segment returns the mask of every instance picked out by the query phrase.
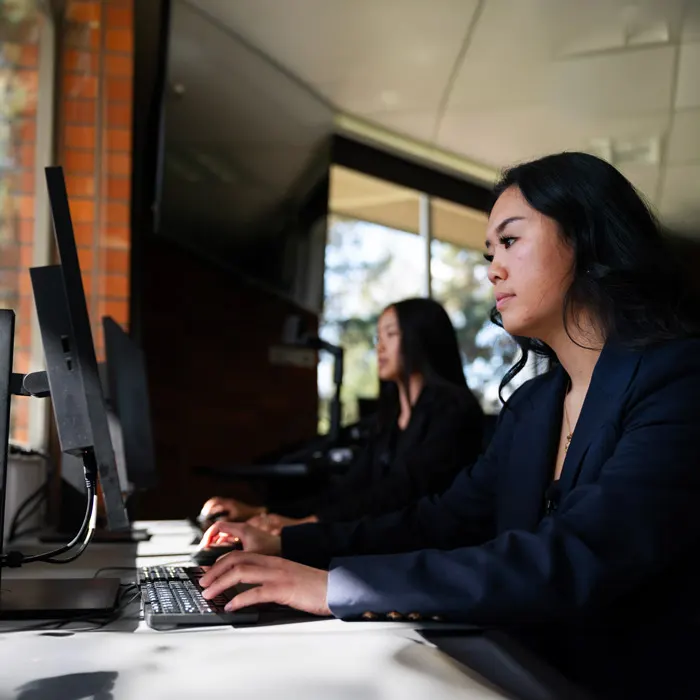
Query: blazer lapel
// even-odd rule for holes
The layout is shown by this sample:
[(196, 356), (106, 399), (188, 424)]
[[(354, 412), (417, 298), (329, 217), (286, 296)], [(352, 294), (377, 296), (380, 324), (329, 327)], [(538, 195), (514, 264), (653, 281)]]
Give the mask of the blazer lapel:
[(619, 406), (619, 397), (628, 387), (641, 357), (641, 353), (627, 350), (612, 342), (605, 345), (594, 370), (588, 391), (566, 455), (560, 479), (560, 488), (562, 495), (569, 491), (576, 483), (585, 455), (591, 443), (608, 418), (612, 410), (617, 410)]
[(566, 374), (561, 367), (556, 367), (547, 381), (529, 400), (519, 407), (514, 428), (509, 461), (505, 478), (512, 487), (504, 490), (504, 496), (499, 507), (499, 530), (515, 528), (533, 530), (540, 520), (543, 512), (545, 492), (552, 480), (563, 410), (563, 401), (568, 379)]

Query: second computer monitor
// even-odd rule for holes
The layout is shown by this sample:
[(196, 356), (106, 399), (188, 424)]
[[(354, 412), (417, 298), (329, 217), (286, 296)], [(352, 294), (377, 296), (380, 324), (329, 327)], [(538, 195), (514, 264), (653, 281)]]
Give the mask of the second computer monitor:
[(145, 360), (143, 352), (122, 328), (110, 317), (104, 317), (103, 322), (107, 367), (107, 377), (108, 391), (113, 410), (120, 424), (126, 472), (133, 489), (138, 491), (153, 488), (157, 483), (157, 476), (154, 454), (149, 396)]

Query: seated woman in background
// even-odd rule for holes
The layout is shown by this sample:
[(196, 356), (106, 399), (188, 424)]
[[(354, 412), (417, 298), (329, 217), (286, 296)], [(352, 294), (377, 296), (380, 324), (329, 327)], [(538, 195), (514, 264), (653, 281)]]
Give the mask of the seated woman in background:
[(399, 509), (427, 495), (441, 493), (448, 487), (459, 470), (476, 459), (482, 448), (483, 432), (483, 413), (477, 400), (466, 385), (455, 331), (444, 308), (432, 299), (412, 298), (387, 306), (377, 322), (377, 348), (378, 374), (382, 384), (377, 425), (374, 434), (346, 474), (319, 495), (280, 507), (281, 514), (267, 514), (266, 510), (233, 499), (213, 498), (204, 505), (201, 516), (205, 518), (225, 511), (230, 520), (249, 520), (257, 527), (276, 533), (284, 526), (306, 522), (353, 520), (368, 515), (378, 515)]
[(521, 341), (524, 354), (505, 380), (524, 366), (529, 350), (552, 357), (556, 367), (520, 387), (506, 403), (487, 451), (470, 469), (465, 469), (442, 496), (426, 498), (401, 512), (351, 523), (311, 524), (283, 529), (281, 539), (244, 524), (215, 524), (205, 536), (205, 543), (240, 537), (245, 551), (224, 555), (201, 580), (207, 599), (238, 583), (260, 584), (233, 598), (227, 607), (234, 609), (261, 602), (276, 602), (318, 614), (351, 619), (439, 619), (505, 628), (597, 698), (700, 698), (700, 672), (697, 661), (700, 615), (700, 351), (695, 306), (690, 303), (680, 271), (654, 219), (632, 185), (608, 163), (585, 153), (562, 153), (518, 166), (504, 174), (487, 228), (487, 260), (502, 326)]

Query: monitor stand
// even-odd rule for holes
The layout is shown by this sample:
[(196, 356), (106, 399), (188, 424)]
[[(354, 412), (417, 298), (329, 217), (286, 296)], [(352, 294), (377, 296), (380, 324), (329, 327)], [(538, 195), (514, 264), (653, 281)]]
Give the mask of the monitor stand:
[(103, 616), (114, 612), (117, 606), (120, 580), (107, 578), (75, 579), (70, 578), (46, 579), (3, 578), (0, 594), (0, 619), (26, 620), (63, 619), (90, 616)]

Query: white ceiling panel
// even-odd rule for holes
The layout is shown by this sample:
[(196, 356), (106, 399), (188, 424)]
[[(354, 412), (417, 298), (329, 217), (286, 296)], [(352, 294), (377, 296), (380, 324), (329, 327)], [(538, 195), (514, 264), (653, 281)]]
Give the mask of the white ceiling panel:
[[(700, 214), (693, 202), (700, 200), (700, 189), (692, 167), (700, 158), (700, 0), (393, 0), (183, 0), (229, 28), (232, 43), (240, 37), (313, 90), (338, 112), (414, 140), (429, 151), (432, 146), (498, 170), (511, 163), (560, 150), (586, 150), (608, 156), (668, 218), (700, 233)], [(387, 147), (398, 148), (396, 138)], [(686, 224), (695, 215), (698, 223)]]
[(671, 166), (666, 169), (661, 200), (660, 213), (662, 219), (670, 228), (689, 235), (700, 237), (700, 165), (684, 165), (680, 166)]
[(190, 0), (191, 4), (205, 11), (336, 104), (342, 104), (346, 110), (359, 113), (393, 106), (386, 103), (386, 96), (410, 110), (427, 101), (437, 104), (445, 87), (477, 5), (477, 0), (398, 0), (287, 0)]
[(438, 139), (439, 145), (443, 148), (469, 154), (476, 159), (499, 168), (514, 161), (530, 158), (561, 150), (598, 150), (595, 145), (609, 139), (615, 151), (615, 144), (643, 143), (652, 138), (664, 138), (670, 126), (670, 116), (664, 113), (638, 118), (633, 116), (590, 119), (588, 115), (568, 110), (564, 113), (555, 107), (539, 105), (531, 107), (482, 111), (450, 111), (443, 120)]
[(680, 109), (700, 107), (700, 42), (685, 44), (681, 47), (680, 59), (678, 72), (676, 96), (676, 108)]
[(667, 161), (672, 164), (688, 164), (693, 162), (700, 163), (700, 109), (677, 112), (673, 118), (673, 122), (667, 148)]
[(559, 105), (562, 109), (587, 113), (594, 117), (598, 115), (642, 115), (669, 110), (672, 100), (675, 48), (661, 47), (600, 56), (592, 56), (555, 61), (548, 67), (549, 103)]

